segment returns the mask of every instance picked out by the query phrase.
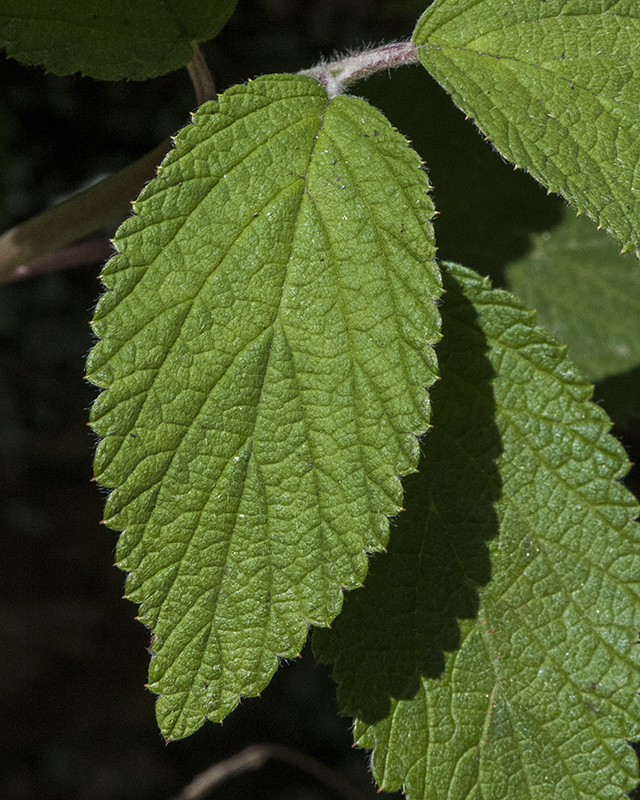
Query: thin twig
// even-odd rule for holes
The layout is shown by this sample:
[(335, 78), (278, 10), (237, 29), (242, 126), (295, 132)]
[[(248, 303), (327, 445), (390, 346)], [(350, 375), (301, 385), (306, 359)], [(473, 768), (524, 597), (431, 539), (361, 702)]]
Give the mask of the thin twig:
[(102, 239), (92, 239), (55, 250), (38, 257), (25, 264), (20, 264), (4, 283), (9, 283), (32, 277), (39, 274), (106, 261), (115, 252), (109, 238)]
[[(79, 264), (87, 254), (86, 263), (102, 259), (92, 256), (97, 245), (80, 244), (72, 249), (67, 246), (108, 225), (121, 222), (130, 212), (131, 200), (138, 196), (144, 185), (154, 177), (158, 166), (170, 148), (172, 142), (168, 138), (155, 149), (124, 169), (6, 232), (0, 238), (0, 283), (18, 280), (40, 272), (49, 271)], [(198, 104), (217, 99), (214, 82), (197, 44), (192, 42), (194, 54), (187, 67), (195, 90)], [(101, 252), (109, 252), (103, 241)]]
[(217, 101), (217, 95), (214, 81), (209, 69), (197, 43), (193, 40), (192, 45), (194, 54), (191, 60), (187, 65), (188, 71), (195, 90), (197, 106), (201, 106), (205, 102), (210, 100)]
[(138, 195), (145, 184), (155, 176), (156, 169), (171, 146), (171, 140), (167, 139), (155, 149), (124, 169), (11, 229), (0, 237), (0, 283), (21, 277), (20, 267), (27, 269), (35, 259), (64, 247), (106, 226), (119, 223), (131, 212), (131, 200)]
[(324, 784), (345, 800), (370, 800), (367, 796), (337, 772), (327, 767), (319, 761), (305, 754), (288, 747), (275, 744), (262, 743), (249, 746), (237, 754), (213, 766), (199, 775), (172, 800), (200, 800), (228, 778), (261, 768), (270, 759), (276, 759), (294, 766), (306, 772)]

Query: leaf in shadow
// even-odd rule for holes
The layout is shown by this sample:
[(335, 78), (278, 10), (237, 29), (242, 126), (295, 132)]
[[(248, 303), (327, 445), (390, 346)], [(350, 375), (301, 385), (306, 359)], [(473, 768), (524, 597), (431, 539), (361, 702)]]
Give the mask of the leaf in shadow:
[(425, 438), (418, 472), (405, 480), (405, 510), (395, 521), (387, 554), (374, 557), (364, 589), (346, 594), (343, 611), (330, 630), (315, 630), (312, 643), (317, 660), (334, 664), (333, 678), (339, 683), (338, 702), (342, 711), (371, 724), (389, 715), (390, 699), (412, 699), (420, 687), (420, 677), (438, 678), (444, 670), (444, 652), (456, 650), (460, 643), (459, 619), (475, 618), (479, 604), (477, 587), (488, 584), (492, 569), (485, 541), (498, 535), (498, 522), (494, 508), (502, 490), (496, 462), (503, 448), (495, 421), (495, 405), (492, 388), (493, 369), (486, 355), (488, 347), (485, 336), (477, 322), (477, 311), (461, 291), (456, 278), (444, 272), (445, 293), (442, 304), (443, 338), (437, 349), (441, 378), (431, 392), (433, 428)]
[(596, 381), (631, 370), (640, 364), (640, 265), (634, 254), (621, 255), (615, 241), (585, 217), (576, 217), (571, 208), (565, 208), (562, 223), (552, 230), (533, 235), (531, 249), (525, 256), (506, 266), (506, 276), (509, 290), (537, 312), (537, 322), (555, 334), (568, 348), (568, 355), (590, 380)]
[[(623, 798), (638, 782), (638, 762), (627, 741), (640, 739), (640, 651), (637, 646), (640, 623), (640, 531), (637, 501), (620, 483), (630, 467), (625, 451), (610, 433), (611, 423), (603, 410), (591, 402), (592, 386), (566, 356), (566, 348), (535, 321), (535, 314), (510, 293), (494, 289), (470, 270), (447, 262), (443, 266), (478, 313), (474, 321), (486, 336), (486, 352), (495, 373), (491, 381), (500, 446), (496, 463), (501, 489), (495, 500), (475, 487), (479, 512), (483, 501), (495, 509), (500, 534), (486, 543), (491, 564), (491, 581), (478, 588), (480, 603), (476, 619), (459, 619), (460, 645), (454, 652), (444, 652), (445, 669), (437, 679), (422, 676), (420, 689), (412, 699), (391, 700), (389, 716), (374, 725), (356, 719), (353, 738), (359, 747), (371, 749), (372, 774), (383, 792), (402, 788), (409, 800), (468, 798), (538, 800), (550, 798)], [(447, 457), (454, 447), (431, 451), (431, 434), (424, 440), (432, 474), (428, 487), (434, 509), (463, 522), (473, 531), (472, 505), (475, 477), (452, 474)], [(483, 423), (476, 404), (467, 404), (453, 391), (434, 406), (434, 432), (451, 424), (447, 402), (460, 402), (468, 415), (456, 418), (464, 433), (455, 440), (473, 457), (472, 434)], [(454, 366), (462, 345), (454, 343), (443, 359), (443, 385), (453, 373), (463, 389), (476, 375)], [(453, 313), (445, 308), (445, 340), (460, 336), (466, 326), (453, 303)], [(446, 585), (447, 575), (435, 575), (451, 610), (456, 587)], [(447, 480), (451, 489), (439, 497), (434, 487)], [(336, 658), (338, 678), (345, 683), (346, 667)], [(421, 594), (433, 588), (420, 583)], [(488, 473), (487, 487), (495, 485)]]

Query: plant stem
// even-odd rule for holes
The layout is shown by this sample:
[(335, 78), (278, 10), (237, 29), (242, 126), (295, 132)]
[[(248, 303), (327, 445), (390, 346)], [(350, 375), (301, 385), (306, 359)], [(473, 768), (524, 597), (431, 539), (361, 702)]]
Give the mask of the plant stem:
[(38, 274), (66, 269), (78, 266), (84, 266), (105, 261), (115, 252), (109, 238), (92, 239), (57, 249), (47, 253), (17, 267), (13, 272), (4, 282), (9, 283), (32, 277)]
[(195, 90), (197, 106), (201, 106), (205, 102), (210, 100), (217, 101), (217, 95), (214, 81), (204, 58), (196, 41), (191, 42), (194, 54), (191, 60), (187, 65), (188, 71)]
[[(124, 169), (6, 232), (0, 238), (0, 283), (32, 274), (32, 262), (46, 254), (63, 247), (104, 227), (121, 222), (130, 212), (132, 199), (136, 197), (147, 182), (153, 178), (157, 167), (172, 143), (167, 139), (152, 151)], [(46, 269), (40, 265), (39, 271)]]
[(319, 780), (345, 800), (368, 800), (367, 796), (355, 787), (341, 775), (310, 756), (285, 746), (274, 744), (263, 743), (248, 746), (244, 750), (204, 771), (182, 790), (173, 800), (200, 800), (228, 778), (261, 768), (271, 758), (281, 760), (301, 769)]
[[(28, 277), (40, 273), (91, 262), (108, 256), (110, 252), (109, 244), (103, 240), (67, 247), (72, 243), (108, 225), (116, 225), (129, 214), (132, 200), (138, 195), (145, 184), (155, 176), (156, 169), (172, 145), (168, 138), (152, 151), (124, 169), (6, 232), (0, 238), (0, 284)], [(192, 41), (194, 55), (187, 67), (193, 84), (198, 105), (217, 98), (214, 82), (197, 43)]]
[[(27, 277), (36, 273), (78, 264), (84, 249), (56, 252), (108, 224), (121, 221), (129, 212), (131, 199), (137, 196), (145, 183), (154, 177), (156, 168), (170, 147), (171, 141), (167, 140), (152, 151), (117, 174), (113, 175), (10, 230), (0, 237), (0, 283)], [(325, 85), (330, 97), (343, 93), (348, 86), (376, 72), (418, 62), (418, 49), (411, 41), (386, 45), (320, 65), (298, 73), (315, 78)], [(215, 84), (197, 43), (192, 41), (194, 55), (187, 67), (193, 84), (198, 105), (217, 98)], [(87, 251), (98, 252), (97, 245)]]
[(297, 73), (315, 78), (321, 82), (326, 88), (330, 98), (344, 92), (347, 87), (354, 83), (375, 73), (404, 65), (419, 63), (418, 47), (412, 41), (389, 44), (330, 62), (322, 63), (310, 69)]

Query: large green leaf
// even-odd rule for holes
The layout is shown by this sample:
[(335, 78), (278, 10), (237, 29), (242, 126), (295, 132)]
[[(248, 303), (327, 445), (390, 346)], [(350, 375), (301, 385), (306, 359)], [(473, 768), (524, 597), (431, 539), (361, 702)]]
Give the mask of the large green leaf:
[(609, 229), (626, 251), (640, 248), (640, 5), (633, 0), (437, 0), (420, 19), (413, 35), (423, 64), (444, 87), (456, 103), (511, 162), (526, 169), (553, 192), (561, 192), (580, 213), (586, 213), (600, 225)]
[(329, 631), (316, 631), (313, 647), (321, 660), (334, 662), (341, 708), (360, 717), (354, 734), (359, 745), (373, 749), (373, 773), (383, 791), (404, 787), (410, 798), (502, 800), (620, 798), (637, 783), (637, 759), (625, 740), (640, 737), (640, 652), (636, 643), (640, 626), (640, 529), (634, 521), (638, 505), (618, 481), (629, 468), (625, 453), (609, 432), (607, 415), (589, 400), (591, 389), (550, 334), (534, 325), (534, 315), (509, 293), (491, 290), (487, 281), (460, 267), (446, 264), (442, 343), (438, 347), (441, 379), (431, 392), (434, 428), (425, 439), (419, 473), (406, 480), (406, 514), (399, 515), (386, 556), (373, 558), (365, 589), (347, 596), (343, 612)]
[(367, 552), (383, 549), (388, 537), (388, 517), (400, 511), (402, 492), (398, 476), (414, 471), (419, 457), (416, 435), (425, 432), (430, 412), (426, 388), (436, 377), (433, 344), (439, 337), (439, 315), (434, 300), (441, 292), (430, 221), (433, 209), (418, 156), (380, 114), (361, 100), (340, 96), (328, 101), (324, 88), (312, 78), (267, 76), (227, 91), (217, 103), (205, 104), (177, 139), (176, 148), (134, 206), (135, 214), (115, 237), (119, 254), (107, 264), (102, 277), (109, 290), (95, 311), (94, 328), (101, 339), (89, 359), (88, 378), (106, 390), (93, 406), (92, 425), (102, 439), (96, 458), (97, 479), (112, 488), (105, 516), (108, 525), (124, 531), (118, 547), (119, 566), (128, 571), (127, 596), (142, 604), (141, 619), (155, 632), (149, 687), (162, 695), (157, 708), (161, 728), (168, 737), (186, 736), (207, 718), (220, 719), (235, 707), (241, 695), (256, 695), (271, 678), (279, 656), (295, 656), (303, 644), (309, 624), (328, 625), (342, 607), (342, 589), (360, 586), (367, 569)]
[(0, 6), (0, 48), (6, 48), (8, 55), (27, 64), (42, 64), (48, 70), (61, 75), (78, 72), (94, 78), (114, 80), (123, 78), (140, 80), (166, 73), (185, 65), (192, 57), (191, 41), (203, 41), (216, 37), (237, 5), (236, 0), (104, 0), (3, 0)]
[(599, 380), (607, 376), (626, 372), (640, 366), (640, 264), (634, 254), (620, 255), (616, 243), (603, 231), (598, 231), (586, 217), (578, 218), (567, 208), (562, 223), (548, 232), (534, 235), (531, 249), (525, 257), (508, 265), (505, 273), (510, 289), (529, 306), (536, 308), (539, 322), (554, 333), (569, 346), (568, 355), (591, 380)]

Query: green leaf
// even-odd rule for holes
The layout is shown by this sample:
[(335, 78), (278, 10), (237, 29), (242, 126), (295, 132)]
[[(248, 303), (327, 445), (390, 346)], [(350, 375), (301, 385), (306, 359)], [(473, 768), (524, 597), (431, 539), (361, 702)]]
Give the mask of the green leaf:
[(354, 733), (358, 745), (372, 749), (373, 773), (382, 791), (393, 791), (403, 785), (410, 798), (550, 799), (621, 798), (637, 784), (637, 758), (624, 740), (640, 737), (638, 631), (640, 627), (640, 529), (634, 521), (638, 505), (618, 481), (629, 468), (625, 453), (608, 431), (610, 424), (604, 412), (589, 401), (591, 387), (573, 367), (554, 338), (534, 323), (534, 315), (508, 292), (491, 290), (487, 281), (468, 270), (445, 264), (442, 343), (438, 346), (441, 379), (431, 392), (433, 429), (426, 438), (418, 473), (406, 481), (406, 513), (399, 516), (386, 555), (373, 558), (365, 589), (346, 597), (344, 610), (330, 630), (314, 633), (314, 648), (320, 659), (334, 661), (341, 708), (360, 717)]
[(182, 67), (189, 62), (193, 54), (191, 42), (209, 40), (217, 35), (233, 12), (238, 0), (133, 0), (3, 0), (0, 9), (0, 47), (5, 48), (9, 56), (27, 64), (42, 64), (48, 70), (60, 75), (78, 72), (94, 78), (111, 80), (124, 79), (141, 80), (160, 75)]
[(538, 321), (569, 346), (568, 355), (591, 380), (599, 380), (607, 376), (625, 372), (640, 366), (640, 265), (635, 255), (619, 255), (619, 248), (604, 231), (597, 231), (594, 225), (585, 218), (578, 218), (567, 208), (562, 223), (551, 231), (534, 235), (532, 248), (525, 257), (508, 265), (506, 271), (509, 288), (529, 306), (536, 308)]
[(627, 251), (640, 248), (640, 183), (637, 166), (640, 160), (640, 8), (634, 0), (520, 0), (516, 3), (499, 0), (437, 0), (420, 19), (413, 35), (422, 63), (505, 157), (528, 171), (552, 192), (559, 192), (581, 213), (586, 213), (602, 227), (607, 227)]
[(388, 537), (388, 517), (399, 512), (403, 492), (397, 476), (414, 471), (419, 457), (416, 436), (426, 430), (430, 411), (426, 388), (435, 380), (436, 359), (431, 345), (439, 338), (439, 314), (434, 302), (441, 290), (430, 221), (433, 211), (419, 157), (379, 113), (359, 99), (341, 96), (328, 101), (324, 88), (312, 78), (271, 75), (227, 91), (218, 102), (205, 104), (177, 138), (176, 147), (134, 206), (136, 215), (119, 230), (115, 242), (120, 253), (107, 264), (102, 278), (109, 290), (97, 308), (93, 327), (101, 339), (89, 359), (88, 378), (106, 390), (93, 406), (92, 426), (103, 439), (96, 455), (96, 477), (105, 487), (118, 487), (109, 498), (105, 518), (110, 527), (124, 530), (118, 549), (119, 566), (128, 571), (127, 596), (142, 604), (141, 620), (155, 631), (149, 688), (162, 695), (156, 708), (161, 729), (171, 739), (188, 735), (208, 718), (220, 720), (235, 707), (241, 695), (255, 695), (268, 683), (279, 657), (297, 655), (311, 625), (328, 625), (342, 608), (342, 589), (359, 587), (367, 570), (367, 552), (383, 549)]

